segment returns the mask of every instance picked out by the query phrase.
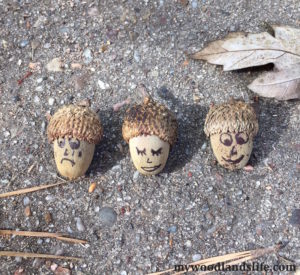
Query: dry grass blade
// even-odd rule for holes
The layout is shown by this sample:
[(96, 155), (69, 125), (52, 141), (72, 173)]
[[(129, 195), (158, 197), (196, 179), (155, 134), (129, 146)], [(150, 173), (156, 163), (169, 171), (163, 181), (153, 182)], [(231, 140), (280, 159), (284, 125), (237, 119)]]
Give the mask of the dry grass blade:
[(32, 253), (23, 252), (9, 251), (0, 251), (0, 257), (14, 257), (33, 258), (39, 258), (56, 259), (73, 260), (80, 261), (83, 259), (81, 258), (75, 257), (61, 256), (48, 254)]
[(64, 237), (63, 234), (59, 233), (40, 232), (26, 231), (5, 230), (4, 230), (0, 230), (0, 235), (12, 235), (23, 236), (34, 237), (38, 237), (55, 238), (59, 240), (74, 243), (86, 244), (88, 242), (84, 240), (75, 239), (67, 237)]
[(22, 189), (17, 190), (5, 193), (0, 194), (0, 198), (4, 198), (12, 196), (20, 195), (37, 191), (53, 187), (66, 183), (67, 182), (59, 182), (59, 183), (44, 185), (38, 186)]
[[(211, 258), (201, 260), (187, 264), (187, 266), (194, 265), (203, 265), (207, 266), (211, 265), (215, 265), (219, 263), (225, 263), (225, 266), (227, 266), (241, 263), (247, 261), (252, 260), (270, 253), (276, 252), (280, 247), (280, 245), (276, 245), (271, 247), (261, 249), (251, 250), (242, 252), (232, 253), (226, 255), (213, 257)], [(176, 275), (185, 273), (187, 270), (182, 271), (178, 272), (175, 272), (174, 269), (167, 269), (169, 270), (147, 274), (150, 275), (159, 275), (166, 274), (172, 272), (174, 272), (171, 274), (176, 274)], [(204, 272), (200, 272), (197, 274), (208, 274), (215, 271), (205, 271)]]

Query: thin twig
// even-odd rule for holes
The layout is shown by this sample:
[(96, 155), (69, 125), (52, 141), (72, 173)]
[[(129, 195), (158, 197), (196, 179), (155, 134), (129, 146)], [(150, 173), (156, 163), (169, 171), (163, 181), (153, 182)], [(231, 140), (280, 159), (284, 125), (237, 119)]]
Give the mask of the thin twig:
[(33, 253), (22, 252), (12, 251), (0, 251), (0, 257), (6, 256), (7, 257), (14, 257), (33, 258), (40, 258), (57, 259), (72, 260), (81, 261), (82, 259), (83, 258), (73, 257), (63, 256), (47, 254)]
[[(276, 245), (271, 247), (261, 249), (251, 250), (242, 252), (232, 253), (226, 255), (213, 257), (211, 258), (205, 259), (190, 263), (186, 266), (195, 265), (203, 265), (207, 266), (211, 265), (215, 265), (219, 263), (224, 263), (226, 262), (225, 266), (227, 266), (240, 263), (258, 258), (267, 254), (273, 253), (279, 250), (281, 246), (280, 245)], [(169, 270), (147, 274), (150, 275), (160, 275), (172, 272), (177, 275), (187, 272), (187, 270), (185, 270), (181, 272), (174, 272), (174, 269), (167, 269)], [(207, 274), (212, 272), (214, 271), (206, 271), (204, 272), (200, 272), (196, 274)]]
[(0, 198), (4, 198), (12, 196), (20, 195), (24, 194), (41, 190), (57, 186), (62, 184), (66, 182), (59, 182), (59, 183), (44, 185), (37, 186), (23, 189), (21, 189), (9, 192), (0, 194)]
[(62, 241), (65, 241), (73, 243), (77, 243), (86, 244), (87, 242), (88, 241), (76, 239), (63, 236), (63, 234), (61, 233), (39, 232), (27, 231), (3, 230), (0, 230), (0, 235), (14, 235), (21, 236), (34, 237), (38, 237), (55, 238)]

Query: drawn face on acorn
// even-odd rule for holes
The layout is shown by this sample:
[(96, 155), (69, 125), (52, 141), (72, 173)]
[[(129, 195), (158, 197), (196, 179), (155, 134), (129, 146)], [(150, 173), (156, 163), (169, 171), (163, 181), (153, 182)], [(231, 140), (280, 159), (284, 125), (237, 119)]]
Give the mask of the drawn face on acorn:
[(70, 179), (79, 177), (86, 172), (93, 158), (94, 150), (96, 145), (83, 141), (78, 140), (80, 139), (74, 138), (59, 138), (54, 141), (54, 155), (57, 168), (60, 174)]
[(147, 175), (153, 175), (159, 173), (164, 167), (167, 161), (169, 153), (170, 147), (169, 143), (162, 140), (158, 137), (154, 135), (144, 135), (136, 137), (130, 139), (129, 144), (130, 151), (131, 157), (136, 168), (140, 173)]
[(244, 132), (239, 132), (237, 133), (227, 133), (215, 134), (211, 136), (211, 142), (213, 151), (219, 163), (224, 167), (230, 169), (239, 169), (243, 167), (248, 163), (253, 146), (253, 141), (250, 139), (248, 134)]
[(47, 131), (49, 141), (53, 142), (55, 162), (58, 172), (64, 177), (71, 179), (75, 179), (85, 174), (92, 161), (95, 148), (95, 145), (101, 140), (103, 132), (102, 126), (99, 118), (97, 114), (87, 107), (74, 105), (62, 106), (50, 119)]
[(148, 175), (155, 175), (162, 171), (166, 164), (171, 146), (174, 144), (177, 138), (177, 122), (175, 116), (169, 111), (165, 105), (159, 104), (150, 98), (145, 96), (143, 104), (136, 104), (127, 110), (122, 129), (122, 134), (125, 141), (129, 144), (130, 154), (134, 165), (141, 174)]
[(205, 133), (210, 139), (212, 148), (215, 156), (220, 165), (231, 170), (241, 169), (248, 163), (253, 147), (253, 139), (258, 131), (258, 123), (255, 111), (252, 106), (242, 101), (231, 100), (229, 102), (218, 105), (213, 105), (210, 109), (206, 117), (204, 128)]

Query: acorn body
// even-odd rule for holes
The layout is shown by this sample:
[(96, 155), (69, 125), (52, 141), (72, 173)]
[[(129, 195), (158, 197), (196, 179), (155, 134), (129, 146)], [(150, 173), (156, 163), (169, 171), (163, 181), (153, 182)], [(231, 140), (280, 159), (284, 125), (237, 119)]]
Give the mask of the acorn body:
[(91, 163), (94, 155), (95, 145), (87, 142), (72, 138), (73, 139), (60, 138), (55, 140), (53, 144), (55, 161), (56, 163), (57, 169), (62, 176), (70, 179), (74, 179), (84, 175)]
[(207, 115), (204, 128), (205, 133), (210, 140), (214, 155), (220, 165), (230, 170), (242, 169), (249, 161), (253, 147), (253, 140), (258, 131), (258, 123), (254, 109), (248, 104), (242, 101), (232, 101), (211, 107)]
[(166, 164), (171, 146), (175, 143), (177, 136), (177, 122), (175, 116), (163, 105), (157, 103), (148, 97), (145, 97), (143, 104), (135, 105), (127, 110), (122, 129), (123, 138), (129, 144), (130, 154), (135, 167), (141, 174), (148, 175), (155, 175), (162, 171)]
[(211, 145), (215, 156), (220, 165), (231, 170), (240, 169), (244, 167), (248, 162), (251, 155), (252, 150), (253, 146), (253, 140), (248, 137), (247, 133), (241, 132), (239, 133), (229, 133), (215, 134), (210, 137)]
[(164, 168), (168, 158), (170, 148), (170, 144), (162, 140), (155, 135), (151, 135), (147, 136), (144, 135), (136, 137), (130, 139), (129, 144), (130, 154), (133, 162), (137, 170), (141, 173), (145, 175), (151, 175), (158, 174)]
[(84, 175), (86, 172), (92, 161), (96, 144), (101, 140), (103, 132), (101, 123), (96, 113), (87, 107), (72, 105), (64, 106), (57, 111), (50, 120), (48, 128), (48, 138), (50, 142), (53, 142), (54, 156), (58, 172), (64, 177), (72, 180)]

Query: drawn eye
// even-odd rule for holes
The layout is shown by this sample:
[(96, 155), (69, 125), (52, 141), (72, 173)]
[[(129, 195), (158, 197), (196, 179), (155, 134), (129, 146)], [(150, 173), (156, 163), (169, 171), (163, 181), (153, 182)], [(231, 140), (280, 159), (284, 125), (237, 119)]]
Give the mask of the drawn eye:
[(151, 152), (153, 156), (156, 155), (157, 156), (161, 154), (162, 152), (162, 148), (159, 148), (159, 149), (155, 151), (156, 150), (151, 149)]
[(233, 141), (231, 135), (226, 133), (222, 133), (224, 134), (221, 134), (220, 138), (220, 142), (226, 146), (231, 146), (231, 145)]
[(64, 138), (62, 139), (57, 140), (58, 145), (61, 149), (62, 148), (65, 146), (65, 139)]
[(79, 148), (80, 146), (80, 142), (77, 138), (75, 141), (72, 141), (70, 138), (69, 140), (69, 144), (72, 150), (75, 150)]
[(136, 146), (137, 154), (140, 155), (146, 155), (146, 149), (144, 148), (143, 150), (139, 150)]
[(243, 132), (240, 132), (235, 135), (235, 136), (237, 144), (241, 145), (247, 143), (249, 139), (248, 134)]

